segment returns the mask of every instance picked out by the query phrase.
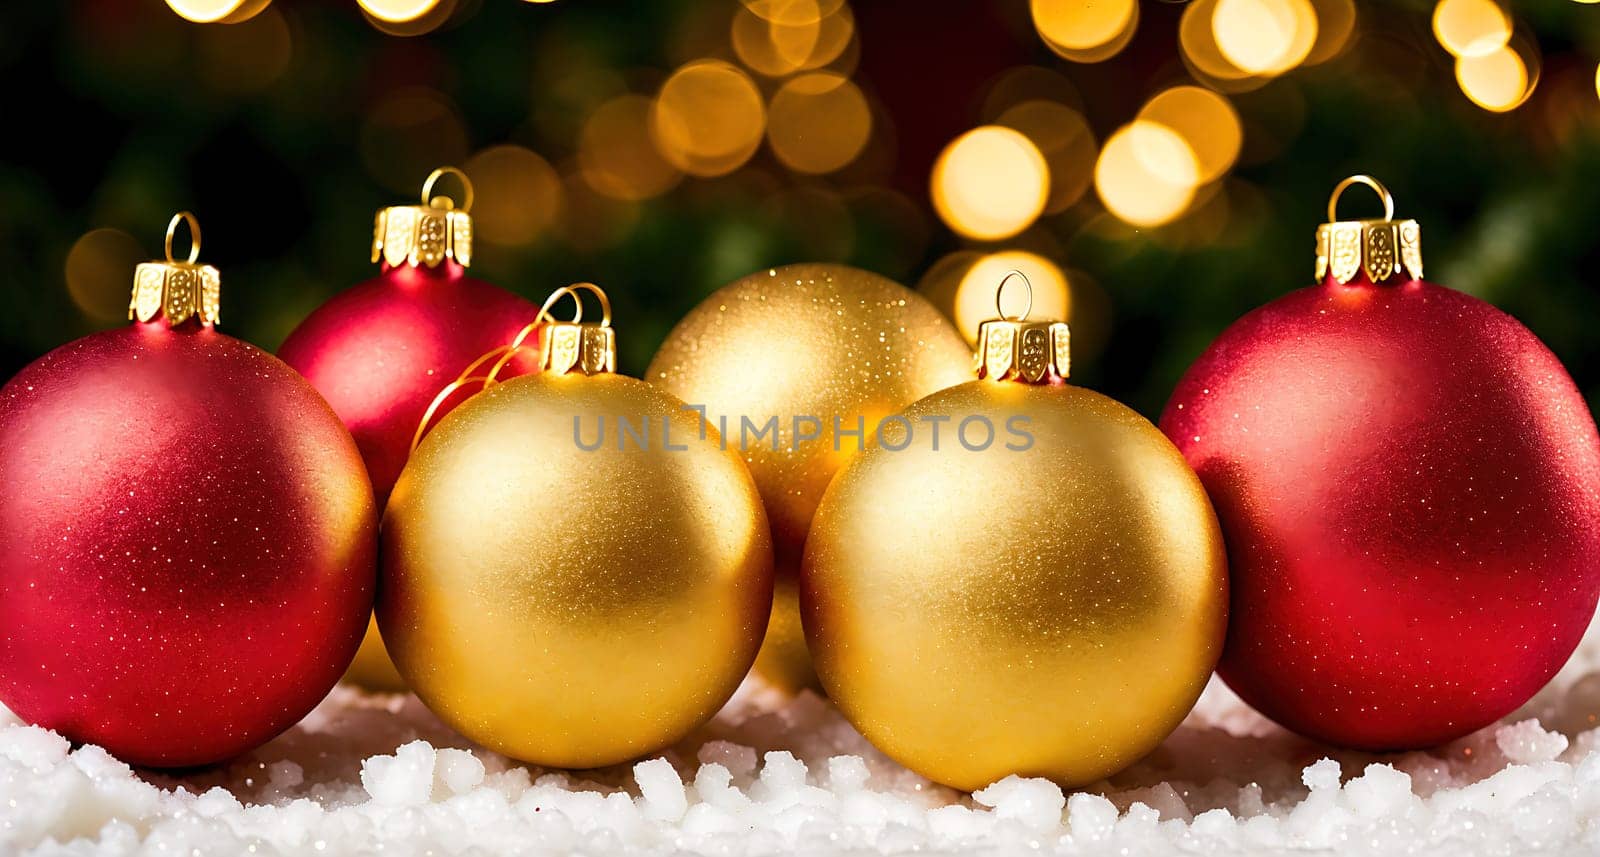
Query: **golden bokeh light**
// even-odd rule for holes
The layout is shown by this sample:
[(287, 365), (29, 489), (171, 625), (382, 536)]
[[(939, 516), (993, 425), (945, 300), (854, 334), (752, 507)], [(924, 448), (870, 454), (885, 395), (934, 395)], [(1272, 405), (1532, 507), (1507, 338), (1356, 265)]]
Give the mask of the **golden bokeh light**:
[[(792, 44), (782, 55), (798, 64), (797, 70), (814, 69), (837, 62), (852, 44), (855, 34), (854, 14), (848, 6), (841, 6), (820, 19), (816, 25), (816, 35), (809, 50), (802, 54), (795, 51)], [(782, 48), (783, 40), (779, 39), (776, 43)], [(787, 26), (774, 23), (774, 28)]]
[(1200, 179), (1200, 167), (1194, 153), (1181, 135), (1164, 125), (1140, 119), (1120, 129), (1106, 141), (1096, 165), (1095, 182), (1100, 199), (1109, 211), (1122, 220), (1135, 226), (1152, 227), (1170, 222), (1183, 214), (1193, 199)]
[(403, 23), (418, 20), (440, 5), (440, 0), (357, 0), (358, 4), (368, 15), (381, 21), (392, 23)]
[(1507, 112), (1520, 106), (1531, 94), (1537, 82), (1537, 75), (1530, 73), (1529, 65), (1514, 47), (1509, 44), (1487, 54), (1457, 57), (1455, 68), (1456, 79), (1463, 93), (1476, 105), (1491, 112)]
[(118, 229), (100, 228), (84, 234), (72, 246), (65, 260), (65, 279), (71, 300), (87, 317), (96, 322), (109, 323), (126, 319), (135, 266), (148, 258), (137, 241), (128, 233)]
[(1270, 76), (1281, 74), (1301, 64), (1308, 56), (1316, 40), (1318, 25), (1316, 13), (1308, 0), (1217, 0), (1211, 19), (1212, 35), (1219, 50), (1229, 63), (1248, 74)]
[(563, 197), (561, 180), (548, 162), (535, 152), (515, 144), (501, 144), (486, 149), (472, 156), (462, 167), (471, 179), (476, 192), (473, 213), (474, 237), (500, 246), (522, 246), (532, 243), (554, 223), (560, 215)]
[(820, 174), (836, 171), (852, 162), (862, 151), (871, 133), (872, 119), (870, 108), (859, 88), (846, 77), (832, 72), (815, 72), (798, 76), (785, 83), (774, 95), (769, 108), (768, 139), (776, 157), (789, 168), (801, 173)]
[(1317, 22), (1317, 30), (1314, 43), (1303, 64), (1309, 66), (1326, 62), (1340, 55), (1348, 44), (1355, 29), (1357, 12), (1354, 0), (1310, 0)]
[(271, 0), (166, 0), (168, 6), (181, 17), (194, 23), (237, 23), (248, 20), (263, 11), (269, 4)]
[(681, 172), (661, 157), (651, 142), (649, 132), (651, 100), (643, 95), (629, 94), (605, 102), (588, 117), (579, 135), (578, 161), (583, 179), (594, 191), (614, 199), (634, 201), (655, 197), (674, 187), (681, 179)]
[(1013, 105), (999, 116), (995, 124), (1014, 129), (1028, 137), (1044, 157), (1049, 169), (1049, 192), (1045, 208), (1046, 213), (1059, 213), (1078, 201), (1092, 183), (1097, 144), (1092, 131), (1082, 115), (1068, 106), (1052, 101), (1034, 99)]
[(820, 22), (792, 26), (771, 22), (756, 15), (747, 8), (741, 8), (734, 15), (731, 26), (730, 41), (738, 58), (749, 68), (768, 77), (781, 77), (799, 70), (801, 64), (815, 47), (820, 33)]
[(788, 26), (800, 26), (813, 23), (836, 12), (845, 5), (843, 0), (741, 0), (743, 7), (761, 19)]
[(1023, 134), (1011, 128), (990, 125), (973, 129), (954, 140), (941, 152), (933, 170), (931, 191), (935, 207), (942, 220), (958, 233), (981, 240), (998, 240), (1011, 237), (1031, 225), (1043, 211), (1049, 195), (1049, 166), (1038, 148)]
[(1179, 25), (1179, 40), (1181, 52), (1186, 64), (1198, 77), (1219, 81), (1233, 81), (1249, 77), (1249, 73), (1238, 68), (1224, 55), (1218, 46), (1212, 25), (1218, 0), (1194, 0), (1186, 6)]
[(1115, 55), (1131, 40), (1139, 21), (1138, 0), (1030, 0), (1030, 10), (1036, 31), (1049, 48), (1063, 58), (1077, 62), (1098, 62)]
[[(1596, 77), (1595, 81), (1597, 97), (1600, 97), (1600, 66), (1597, 66), (1596, 73)], [(1600, 0), (1596, 0), (1596, 2), (1600, 2)]]
[(683, 172), (706, 177), (725, 175), (743, 164), (757, 151), (764, 134), (766, 122), (765, 105), (759, 90), (747, 74), (725, 61), (707, 59), (694, 61), (679, 68), (663, 84), (651, 109), (650, 133), (663, 157)]
[(1215, 180), (1232, 167), (1239, 154), (1243, 139), (1242, 125), (1237, 113), (1227, 98), (1210, 90), (1194, 86), (1175, 86), (1153, 97), (1142, 109), (1139, 118), (1167, 127), (1178, 134), (1188, 144), (1199, 169), (1198, 180), (1203, 183)]
[(1494, 54), (1507, 46), (1512, 34), (1512, 23), (1504, 10), (1493, 0), (1439, 0), (1434, 9), (1432, 20), (1433, 32), (1442, 46), (1457, 57), (1483, 57)]
[(290, 28), (282, 15), (275, 9), (269, 8), (249, 20), (223, 27), (204, 28), (195, 39), (196, 62), (201, 72), (197, 77), (213, 90), (233, 94), (255, 93), (266, 89), (279, 79), (289, 68), (293, 54)]
[(407, 37), (421, 36), (432, 32), (451, 19), (458, 7), (460, 0), (357, 0), (359, 6), (371, 26), (389, 35)]
[(841, 6), (829, 14), (801, 23), (785, 23), (762, 18), (747, 7), (740, 8), (733, 17), (730, 34), (730, 41), (739, 60), (752, 70), (767, 77), (783, 77), (796, 72), (822, 67), (837, 60), (850, 44), (854, 34), (854, 19), (848, 7)]

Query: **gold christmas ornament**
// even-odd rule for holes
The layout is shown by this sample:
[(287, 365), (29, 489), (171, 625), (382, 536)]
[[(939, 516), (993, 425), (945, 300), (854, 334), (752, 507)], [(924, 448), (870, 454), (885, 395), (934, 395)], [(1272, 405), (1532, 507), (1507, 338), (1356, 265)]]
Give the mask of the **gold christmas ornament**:
[[(539, 321), (509, 346), (486, 355), (440, 395), (477, 382), (486, 388), (450, 413), (421, 440), (396, 485), (385, 516), (378, 620), (391, 657), (407, 683), (436, 714), (467, 737), (506, 755), (549, 767), (586, 768), (622, 762), (672, 745), (711, 717), (732, 694), (751, 666), (766, 626), (773, 588), (769, 530), (755, 485), (734, 450), (721, 448), (719, 434), (676, 398), (643, 381), (612, 374), (616, 350), (608, 320), (586, 323)], [(497, 370), (522, 349), (537, 350), (544, 371), (496, 384)]]
[(1047, 777), (1072, 788), (1112, 775), (1154, 749), (1183, 719), (1207, 683), (1224, 641), (1227, 600), (1225, 557), (1219, 526), (1199, 481), (1176, 448), (1149, 421), (1108, 397), (1066, 384), (1067, 325), (1029, 320), (1025, 313), (984, 324), (976, 361), (980, 378), (924, 397), (892, 419), (879, 442), (842, 469), (821, 502), (806, 549), (799, 590), (805, 630), (822, 684), (850, 721), (883, 752), (929, 779), (970, 791), (1012, 774)]
[(882, 419), (925, 395), (970, 378), (970, 352), (958, 331), (926, 299), (886, 278), (848, 266), (833, 264), (799, 264), (753, 273), (713, 293), (674, 327), (650, 365), (645, 377), (693, 406), (701, 406), (734, 448), (740, 448), (758, 487), (771, 525), (778, 572), (773, 614), (755, 670), (768, 681), (790, 691), (816, 684), (798, 613), (796, 578), (805, 539), (818, 502), (837, 469), (865, 445)]

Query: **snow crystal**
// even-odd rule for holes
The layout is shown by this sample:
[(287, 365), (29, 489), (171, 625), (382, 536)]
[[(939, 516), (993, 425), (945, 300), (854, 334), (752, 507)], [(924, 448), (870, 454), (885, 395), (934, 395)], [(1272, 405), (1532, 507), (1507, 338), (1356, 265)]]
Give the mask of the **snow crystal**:
[(436, 758), (435, 748), (423, 741), (413, 741), (398, 748), (392, 756), (373, 756), (362, 764), (361, 783), (373, 800), (380, 804), (397, 806), (420, 805), (429, 801), (433, 790), (433, 777)]
[(1012, 775), (968, 796), (930, 782), (898, 766), (863, 740), (826, 701), (810, 693), (789, 699), (752, 682), (705, 729), (658, 757), (595, 771), (551, 771), (521, 764), (479, 748), (449, 730), (410, 695), (373, 695), (342, 686), (300, 725), (251, 754), (217, 768), (179, 773), (132, 769), (95, 746), (79, 747), (0, 711), (0, 853), (33, 855), (226, 854), (268, 855), (553, 853), (759, 855), (806, 854), (1326, 854), (1504, 855), (1600, 853), (1600, 629), (1598, 623), (1566, 671), (1527, 706), (1498, 725), (1426, 753), (1374, 754), (1333, 750), (1285, 732), (1250, 710), (1217, 681), (1208, 687), (1195, 711), (1164, 745), (1131, 769), (1087, 788), (1067, 793), (1046, 780)]
[(671, 764), (662, 757), (638, 763), (634, 768), (634, 776), (642, 797), (641, 804), (645, 816), (658, 821), (676, 821), (682, 818), (689, 806), (681, 778)]
[(1015, 819), (1029, 829), (1043, 831), (1051, 830), (1059, 824), (1066, 801), (1060, 788), (1048, 780), (1033, 778), (1023, 778), (1012, 775), (972, 794), (973, 802), (992, 808), (997, 819)]
[(1558, 757), (1570, 744), (1564, 735), (1543, 730), (1538, 720), (1531, 719), (1499, 729), (1495, 734), (1495, 743), (1510, 763), (1522, 765), (1551, 761)]

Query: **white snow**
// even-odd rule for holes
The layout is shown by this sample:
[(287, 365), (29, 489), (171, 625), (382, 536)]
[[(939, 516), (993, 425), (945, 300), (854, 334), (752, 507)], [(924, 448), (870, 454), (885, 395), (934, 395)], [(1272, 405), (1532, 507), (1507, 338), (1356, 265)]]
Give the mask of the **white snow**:
[(1068, 794), (1044, 780), (1010, 777), (968, 796), (927, 782), (876, 753), (825, 701), (807, 693), (790, 701), (750, 682), (706, 730), (660, 757), (600, 771), (568, 772), (533, 769), (476, 747), (450, 732), (413, 697), (373, 695), (342, 686), (300, 725), (254, 753), (223, 767), (178, 776), (130, 769), (94, 746), (73, 749), (65, 739), (0, 712), (0, 854), (78, 855), (379, 854), (391, 855), (582, 854), (1183, 854), (1520, 855), (1600, 852), (1600, 628), (1598, 622), (1568, 668), (1539, 697), (1503, 723), (1433, 751), (1384, 756), (1331, 750), (1288, 734), (1247, 709), (1216, 681), (1186, 722), (1156, 753), (1109, 782)]

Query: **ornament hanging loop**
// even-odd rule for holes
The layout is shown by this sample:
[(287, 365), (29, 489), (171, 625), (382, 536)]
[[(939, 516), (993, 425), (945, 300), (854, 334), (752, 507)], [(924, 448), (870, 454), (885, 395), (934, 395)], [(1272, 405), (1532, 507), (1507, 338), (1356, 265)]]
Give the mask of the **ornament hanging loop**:
[(166, 263), (175, 265), (177, 261), (173, 253), (173, 243), (179, 224), (187, 224), (191, 240), (188, 257), (184, 264), (194, 265), (199, 258), (201, 243), (201, 230), (196, 217), (192, 212), (185, 210), (173, 215), (166, 230), (164, 244)]
[[(998, 317), (1003, 320), (1024, 322), (1030, 316), (1033, 303), (1033, 289), (1027, 275), (1018, 269), (1012, 269), (1003, 276), (997, 287), (995, 297), (995, 305)], [(1020, 315), (1013, 317), (1007, 315), (1003, 307), (1003, 296), (1007, 286), (1013, 278), (1019, 279), (1025, 289), (1026, 303), (1023, 311)]]
[(567, 323), (581, 323), (583, 314), (583, 305), (580, 296), (568, 285), (555, 290), (549, 295), (540, 309), (534, 321), (513, 341), (513, 345), (517, 345), (526, 334), (540, 325), (557, 321), (551, 310), (560, 299), (568, 296), (572, 297), (574, 304), (574, 317)]
[(601, 327), (610, 327), (612, 319), (612, 310), (608, 295), (602, 288), (590, 282), (579, 282), (563, 288), (557, 291), (571, 294), (578, 305), (578, 316), (572, 320), (574, 324), (581, 319), (582, 307), (579, 291), (587, 291), (596, 297), (601, 306), (602, 312), (602, 318), (599, 323)]
[[(470, 213), (475, 197), (474, 188), (466, 173), (458, 168), (446, 165), (433, 170), (424, 182), (421, 193), (422, 204), (427, 207), (448, 210), (454, 209), (466, 213)], [(433, 188), (438, 181), (447, 176), (455, 176), (465, 192), (461, 204), (457, 206), (453, 198), (441, 195), (437, 197), (433, 195)]]
[[(609, 329), (612, 318), (612, 313), (608, 295), (597, 285), (587, 282), (581, 282), (558, 288), (549, 295), (540, 309), (535, 320), (520, 330), (510, 343), (512, 349), (520, 348), (531, 334), (543, 326), (551, 324), (577, 325), (582, 323), (584, 311), (580, 291), (586, 290), (595, 295), (601, 304), (602, 312), (602, 319), (598, 326)], [(562, 297), (572, 297), (574, 304), (574, 317), (564, 322), (558, 320), (551, 311)]]
[(1369, 175), (1357, 174), (1345, 178), (1336, 185), (1330, 196), (1327, 211), (1327, 218), (1330, 223), (1338, 221), (1337, 210), (1338, 203), (1346, 190), (1358, 184), (1369, 187), (1380, 197), (1384, 207), (1384, 221), (1392, 221), (1394, 214), (1394, 201), (1392, 195), (1382, 183)]

